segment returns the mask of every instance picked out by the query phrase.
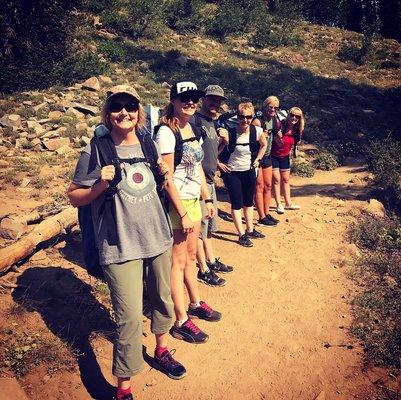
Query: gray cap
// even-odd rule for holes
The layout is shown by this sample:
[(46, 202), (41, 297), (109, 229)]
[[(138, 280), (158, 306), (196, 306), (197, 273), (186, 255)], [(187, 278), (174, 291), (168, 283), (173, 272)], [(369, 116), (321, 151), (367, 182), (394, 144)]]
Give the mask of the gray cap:
[(208, 96), (215, 96), (219, 97), (223, 99), (227, 99), (224, 95), (224, 90), (218, 85), (210, 85), (206, 87), (205, 92), (205, 97)]

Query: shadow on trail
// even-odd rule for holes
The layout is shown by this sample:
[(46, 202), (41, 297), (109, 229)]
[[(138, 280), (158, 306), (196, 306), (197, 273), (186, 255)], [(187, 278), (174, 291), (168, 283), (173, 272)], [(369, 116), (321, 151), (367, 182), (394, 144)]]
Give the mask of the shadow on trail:
[(356, 187), (352, 185), (338, 184), (309, 184), (297, 185), (291, 184), (291, 191), (292, 197), (313, 196), (317, 195), (336, 198), (336, 199), (347, 200), (367, 200), (371, 197), (367, 192), (365, 187)]
[(107, 382), (101, 371), (90, 342), (91, 335), (96, 332), (101, 332), (109, 341), (114, 330), (114, 325), (110, 318), (109, 314), (91, 293), (91, 286), (77, 278), (72, 271), (59, 267), (33, 267), (23, 272), (18, 278), (17, 282), (18, 286), (13, 293), (13, 300), (29, 311), (37, 311), (51, 332), (69, 346), (76, 355), (82, 382), (92, 398), (98, 400), (109, 400), (114, 394), (115, 388)]

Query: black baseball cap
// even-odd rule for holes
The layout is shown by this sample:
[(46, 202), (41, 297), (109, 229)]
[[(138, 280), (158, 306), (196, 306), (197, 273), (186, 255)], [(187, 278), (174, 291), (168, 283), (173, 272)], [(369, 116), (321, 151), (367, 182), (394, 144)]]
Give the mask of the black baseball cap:
[(183, 81), (185, 82), (180, 82), (174, 83), (171, 89), (170, 94), (170, 100), (172, 100), (182, 94), (186, 93), (191, 94), (196, 98), (199, 100), (200, 98), (204, 97), (205, 93), (204, 91), (198, 89), (197, 85), (195, 83), (188, 81)]

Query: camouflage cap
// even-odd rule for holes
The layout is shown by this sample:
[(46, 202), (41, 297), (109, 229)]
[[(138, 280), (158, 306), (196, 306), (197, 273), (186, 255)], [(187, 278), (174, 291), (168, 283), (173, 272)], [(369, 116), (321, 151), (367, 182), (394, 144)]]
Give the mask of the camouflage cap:
[(224, 90), (218, 85), (210, 85), (206, 87), (205, 92), (205, 97), (208, 96), (214, 96), (222, 98), (224, 100), (226, 100), (227, 99), (224, 94)]
[(139, 103), (140, 101), (140, 97), (135, 89), (131, 86), (122, 84), (123, 85), (118, 85), (111, 88), (107, 91), (107, 100), (118, 94), (126, 94), (131, 96), (137, 100)]

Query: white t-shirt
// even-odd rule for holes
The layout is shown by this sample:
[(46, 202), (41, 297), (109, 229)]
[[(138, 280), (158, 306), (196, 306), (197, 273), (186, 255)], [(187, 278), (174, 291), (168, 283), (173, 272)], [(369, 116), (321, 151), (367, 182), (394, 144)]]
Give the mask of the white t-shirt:
[[(200, 197), (201, 189), (201, 184), (200, 171), (202, 159), (204, 154), (202, 148), (202, 138), (199, 142), (196, 140), (183, 143), (183, 151), (181, 163), (177, 166), (173, 176), (173, 180), (181, 199), (194, 199)], [(156, 135), (155, 139), (158, 144), (161, 154), (167, 154), (174, 153), (176, 141), (173, 131), (167, 126), (162, 125)]]
[[(229, 157), (228, 164), (232, 171), (248, 171), (251, 167), (251, 153), (249, 145), (237, 145), (243, 143), (249, 143), (250, 137), (250, 133), (248, 133), (239, 135), (237, 132), (237, 144), (233, 152)], [(256, 127), (256, 139), (258, 142), (261, 135), (263, 133), (263, 129), (260, 127)]]

